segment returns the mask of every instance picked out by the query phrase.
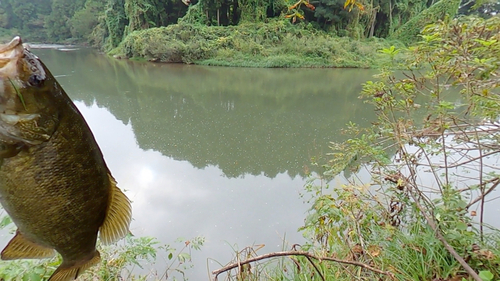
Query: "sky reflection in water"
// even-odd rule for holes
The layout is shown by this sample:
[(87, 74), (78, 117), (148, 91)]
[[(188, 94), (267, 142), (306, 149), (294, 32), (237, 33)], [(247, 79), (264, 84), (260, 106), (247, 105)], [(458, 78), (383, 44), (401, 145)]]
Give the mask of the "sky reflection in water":
[[(299, 196), (305, 180), (297, 176), (292, 179), (288, 174), (280, 174), (272, 179), (262, 175), (246, 175), (236, 178), (226, 178), (219, 168), (211, 166), (201, 169), (193, 167), (188, 161), (180, 161), (167, 157), (156, 151), (139, 148), (130, 124), (125, 125), (104, 108), (100, 108), (95, 104), (88, 107), (82, 102), (75, 103), (85, 117), (95, 136), (102, 150), (108, 165), (119, 185), (133, 201), (133, 219), (131, 230), (135, 236), (153, 236), (168, 244), (180, 237), (187, 239), (200, 235), (207, 239), (202, 251), (193, 252), (195, 268), (187, 272), (193, 281), (205, 277), (207, 259), (213, 259), (224, 264), (232, 258), (232, 247), (239, 249), (256, 244), (267, 244), (263, 251), (268, 252), (282, 250), (284, 237), (292, 244), (304, 242), (301, 235), (296, 232), (298, 227), (302, 226), (305, 213), (308, 207)], [(218, 264), (210, 262), (211, 270), (216, 269)], [(118, 142), (115, 136), (120, 136)], [(161, 270), (161, 266), (156, 267)]]

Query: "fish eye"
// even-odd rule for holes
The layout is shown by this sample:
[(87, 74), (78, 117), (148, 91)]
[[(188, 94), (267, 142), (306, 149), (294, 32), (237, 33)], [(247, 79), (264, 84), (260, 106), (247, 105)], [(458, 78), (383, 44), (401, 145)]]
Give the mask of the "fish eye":
[(37, 87), (41, 86), (43, 82), (43, 78), (38, 75), (34, 74), (30, 76), (28, 82), (31, 86), (35, 86)]

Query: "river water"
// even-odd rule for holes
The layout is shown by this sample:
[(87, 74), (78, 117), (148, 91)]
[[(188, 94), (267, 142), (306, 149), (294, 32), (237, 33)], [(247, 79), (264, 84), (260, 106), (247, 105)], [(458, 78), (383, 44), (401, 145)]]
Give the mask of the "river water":
[[(300, 195), (309, 172), (314, 171), (311, 161), (320, 161), (328, 151), (329, 142), (343, 140), (341, 129), (350, 121), (367, 125), (373, 116), (372, 110), (358, 98), (362, 83), (373, 78), (374, 71), (355, 69), (261, 69), (206, 67), (187, 65), (146, 63), (112, 59), (86, 49), (34, 49), (79, 108), (93, 131), (111, 171), (119, 185), (133, 202), (133, 220), (130, 231), (136, 236), (155, 236), (161, 243), (173, 245), (178, 237), (185, 240), (202, 235), (206, 240), (201, 250), (192, 252), (194, 267), (185, 272), (189, 280), (208, 280), (208, 273), (231, 261), (235, 251), (251, 245), (264, 244), (259, 254), (287, 249), (292, 244), (305, 242), (297, 230), (302, 224), (309, 206)], [(157, 270), (161, 276), (166, 257), (159, 256), (157, 265), (146, 266), (143, 271)], [(1, 239), (8, 241), (9, 234)]]

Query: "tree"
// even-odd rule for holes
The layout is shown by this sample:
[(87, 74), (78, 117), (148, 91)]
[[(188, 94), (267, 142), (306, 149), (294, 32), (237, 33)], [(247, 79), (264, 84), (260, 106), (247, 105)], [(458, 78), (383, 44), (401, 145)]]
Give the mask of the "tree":
[(487, 18), (497, 14), (500, 12), (500, 2), (495, 0), (480, 0), (476, 1), (472, 0), (463, 0), (461, 6), (459, 10), (459, 14), (472, 15), (476, 15)]
[(391, 39), (395, 39), (403, 41), (405, 43), (412, 43), (418, 41), (418, 35), (420, 32), (426, 25), (434, 23), (447, 17), (452, 18), (455, 16), (458, 11), (460, 4), (461, 0), (442, 0), (426, 9), (403, 24), (392, 34), (390, 36)]
[(44, 27), (43, 25), (45, 17), (50, 13), (50, 0), (31, 1), (25, 0), (8, 0), (0, 2), (0, 27), (17, 29), (19, 34), (26, 40), (39, 40), (45, 37)]
[(12, 28), (11, 17), (12, 14), (10, 5), (8, 5), (8, 2), (0, 2), (0, 27), (3, 28)]
[(99, 22), (99, 18), (103, 13), (105, 5), (105, 0), (87, 0), (83, 9), (76, 11), (70, 21), (70, 28), (71, 34), (73, 38), (88, 39)]
[(109, 0), (108, 3), (107, 8), (105, 11), (105, 18), (106, 26), (109, 38), (108, 43), (111, 48), (116, 47), (122, 41), (125, 30), (125, 28), (128, 24), (128, 18), (125, 12), (124, 4), (126, 0)]
[(85, 0), (77, 0), (73, 1), (61, 0), (52, 0), (52, 10), (49, 16), (46, 17), (45, 27), (46, 29), (48, 38), (54, 41), (61, 41), (72, 37), (70, 24), (68, 24), (73, 16), (77, 10), (81, 10), (85, 4)]
[(315, 21), (323, 28), (327, 30), (334, 30), (340, 35), (355, 35), (358, 37), (370, 37), (374, 36), (381, 37), (388, 37), (392, 32), (430, 6), (433, 3), (426, 0), (415, 0), (411, 1), (405, 0), (390, 0), (386, 1), (378, 0), (365, 0), (361, 1), (347, 0), (320, 0), (319, 4), (315, 4), (316, 8), (314, 18), (308, 20)]
[(153, 27), (163, 26), (165, 22), (164, 21), (165, 11), (163, 6), (156, 0), (125, 0), (124, 6), (126, 15), (129, 20), (128, 31), (131, 32), (135, 30), (141, 30)]

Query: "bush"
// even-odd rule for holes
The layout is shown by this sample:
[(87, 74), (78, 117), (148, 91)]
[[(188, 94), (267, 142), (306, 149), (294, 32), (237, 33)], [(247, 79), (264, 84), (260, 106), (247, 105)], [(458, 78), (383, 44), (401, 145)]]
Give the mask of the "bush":
[(127, 57), (142, 57), (153, 61), (194, 63), (208, 65), (267, 67), (376, 67), (380, 64), (378, 50), (390, 46), (385, 40), (372, 39), (364, 41), (353, 40), (345, 37), (340, 38), (331, 36), (323, 32), (314, 30), (311, 26), (302, 24), (293, 25), (286, 21), (277, 20), (266, 24), (262, 23), (247, 23), (236, 26), (223, 27), (196, 25), (183, 23), (134, 32), (127, 36), (116, 51)]

